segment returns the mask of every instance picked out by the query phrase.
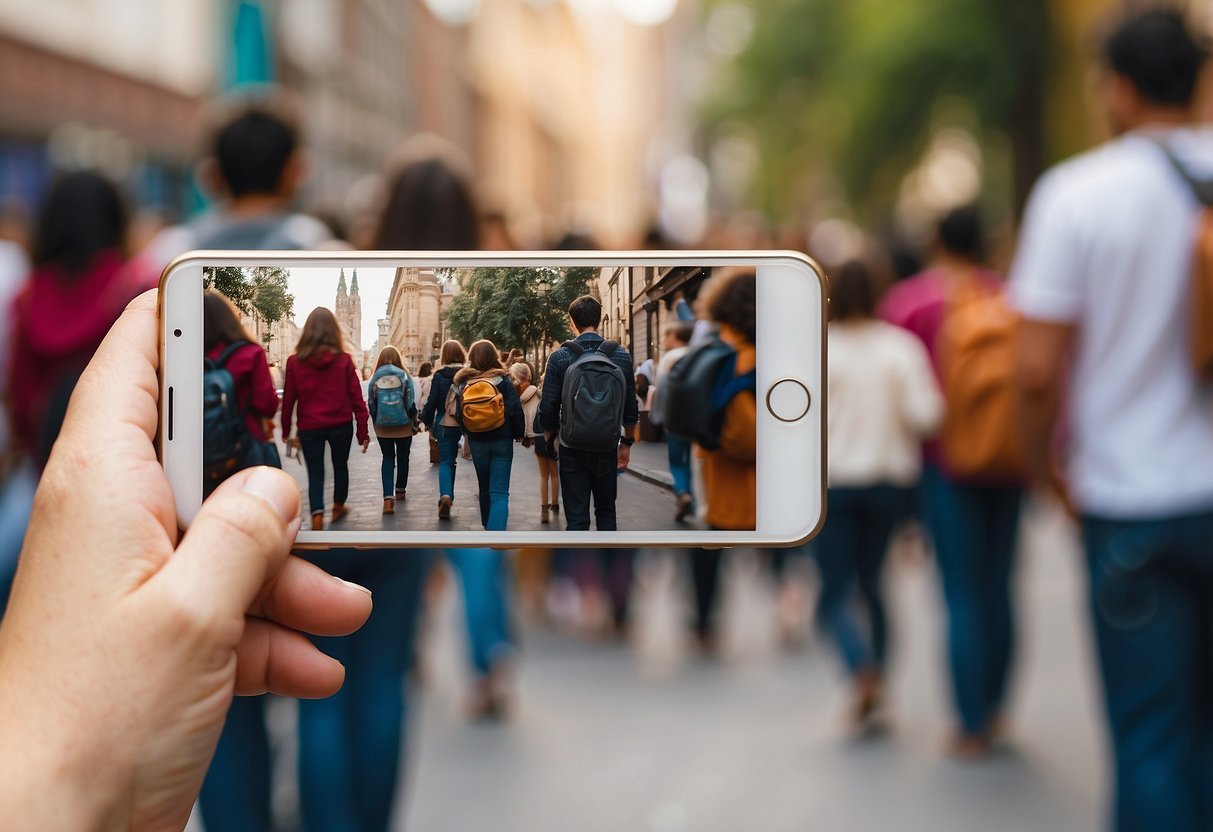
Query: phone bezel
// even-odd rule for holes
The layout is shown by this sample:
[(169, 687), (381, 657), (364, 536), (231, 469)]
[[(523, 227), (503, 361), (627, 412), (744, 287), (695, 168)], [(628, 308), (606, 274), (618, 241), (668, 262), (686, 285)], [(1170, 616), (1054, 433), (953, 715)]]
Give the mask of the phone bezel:
[[(826, 510), (826, 325), (828, 281), (820, 267), (803, 253), (787, 251), (567, 252), (400, 252), (334, 251), (194, 251), (183, 255), (166, 266), (160, 282), (160, 423), (157, 446), (175, 497), (179, 525), (186, 529), (200, 507), (202, 492), (201, 442), (187, 443), (182, 437), (201, 436), (202, 328), (201, 280), (203, 267), (267, 265), (319, 267), (455, 267), (568, 265), (573, 266), (752, 266), (759, 270), (758, 333), (758, 529), (751, 531), (676, 529), (603, 533), (548, 530), (491, 532), (446, 530), (409, 532), (300, 531), (296, 546), (301, 549), (421, 547), (485, 547), (507, 549), (526, 547), (778, 547), (799, 545), (815, 536), (824, 522)], [(765, 406), (767, 391), (785, 377), (802, 381), (810, 392), (810, 407), (804, 419), (790, 423), (779, 420)], [(786, 465), (789, 454), (808, 456), (805, 467)], [(784, 271), (801, 274), (798, 282), (775, 284)]]

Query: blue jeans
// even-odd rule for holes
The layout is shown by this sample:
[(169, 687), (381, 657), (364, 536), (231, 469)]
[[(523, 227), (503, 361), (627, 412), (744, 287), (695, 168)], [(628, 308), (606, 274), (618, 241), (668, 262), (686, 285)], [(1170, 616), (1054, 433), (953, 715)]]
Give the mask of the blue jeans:
[(461, 581), (466, 621), (470, 643), (473, 668), (480, 675), (487, 675), (496, 663), (509, 657), (513, 652), (513, 639), (509, 620), (508, 595), (510, 588), (509, 573), (503, 552), (489, 549), (452, 549), (446, 553)]
[(325, 468), (324, 454), (326, 443), (329, 447), (334, 474), (334, 504), (346, 503), (349, 489), (349, 474), (348, 461), (354, 434), (353, 422), (331, 428), (298, 431), (298, 436), (308, 475), (309, 501), (311, 514), (324, 512)]
[(271, 757), (265, 721), (265, 706), (268, 696), (233, 697), (215, 753), (204, 780), (199, 797), (199, 807), (206, 832), (269, 832), (272, 828), (270, 803), (271, 781)]
[(675, 494), (679, 495), (692, 492), (691, 442), (681, 438), (667, 435), (667, 448), (669, 467), (673, 480)]
[(376, 604), (368, 621), (354, 634), (340, 638), (313, 638), (319, 648), (343, 663), (347, 674), (341, 691), (327, 698), (299, 702), (299, 779), (303, 825), (310, 832), (387, 832), (399, 778), (398, 765), (406, 742), (408, 718), (407, 675), (413, 663), (424, 580), (433, 561), (433, 553), (425, 550), (396, 550), (352, 553), (347, 550), (317, 555), (314, 560), (334, 574), (372, 589)]
[(932, 538), (948, 614), (948, 653), (952, 690), (962, 732), (974, 737), (986, 733), (1003, 706), (1013, 651), (1014, 627), (1011, 595), (1011, 577), (1017, 538), (1022, 489), (1015, 487), (974, 486), (953, 482), (935, 466), (927, 465), (922, 478), (924, 518)]
[(382, 453), (381, 474), (384, 498), (393, 498), (396, 491), (406, 491), (408, 482), (410, 454), (413, 436), (399, 438), (377, 438)]
[(1114, 827), (1119, 832), (1158, 830), (1184, 832), (1213, 829), (1213, 511), (1158, 520), (1120, 521), (1088, 517), (1082, 522), (1090, 579), (1090, 602), (1115, 762)]
[(514, 446), (513, 439), (498, 439), (484, 440), (472, 435), (468, 439), (479, 488), (479, 502), (482, 526), (488, 531), (504, 531), (508, 526), (509, 492)]
[[(865, 670), (883, 668), (887, 656), (888, 630), (886, 610), (881, 582), (885, 556), (903, 498), (903, 490), (887, 484), (861, 488), (830, 488), (828, 492), (829, 517), (812, 548), (822, 577), (816, 612), (817, 621), (832, 634), (848, 671), (853, 675)], [(866, 629), (858, 619), (856, 602), (862, 601), (866, 616)]]
[(439, 496), (454, 497), (454, 482), (456, 465), (459, 454), (459, 441), (462, 434), (461, 429), (454, 427), (445, 427), (439, 424), (434, 424), (431, 430), (438, 443), (439, 449)]

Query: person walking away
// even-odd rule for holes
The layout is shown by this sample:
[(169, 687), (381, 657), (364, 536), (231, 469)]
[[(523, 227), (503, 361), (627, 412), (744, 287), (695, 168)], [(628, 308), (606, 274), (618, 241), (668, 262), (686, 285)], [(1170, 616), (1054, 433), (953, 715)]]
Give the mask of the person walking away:
[[(415, 379), (417, 383), (417, 400), (419, 408), (423, 408), (428, 399), (433, 379), (433, 364), (427, 361), (420, 364)], [(430, 465), (437, 465), (440, 460), (437, 441), (433, 434), (427, 431)]]
[[(725, 406), (716, 450), (701, 450), (706, 504), (706, 521), (715, 530), (753, 530), (756, 526), (756, 402), (754, 372), (756, 365), (756, 275), (752, 269), (727, 269), (713, 276), (703, 288), (698, 299), (698, 309), (702, 318), (718, 326), (719, 338), (734, 350), (733, 371), (728, 386), (734, 391)], [(713, 653), (717, 646), (716, 611), (721, 563), (721, 549), (701, 549), (690, 551), (695, 614), (693, 631), (702, 650)]]
[(240, 470), (260, 465), (282, 468), (274, 436), (274, 417), (280, 405), (270, 374), (265, 351), (246, 330), (236, 309), (228, 299), (214, 290), (205, 290), (203, 300), (203, 347), (206, 362), (203, 425), (204, 496), (208, 496), (224, 480)]
[[(625, 348), (598, 335), (602, 314), (601, 303), (587, 294), (572, 301), (567, 312), (576, 335), (549, 356), (539, 410), (540, 423), (548, 444), (560, 437), (559, 466), (567, 529), (573, 531), (590, 529), (590, 505), (593, 501), (596, 528), (600, 531), (616, 531), (617, 473), (628, 468), (638, 417), (632, 359)], [(593, 407), (572, 408), (580, 392), (582, 401), (595, 402)]]
[[(928, 270), (892, 286), (878, 309), (880, 317), (915, 334), (926, 347), (943, 388), (946, 405), (944, 429), (939, 440), (925, 442), (922, 484), (923, 514), (940, 573), (948, 620), (948, 665), (957, 725), (948, 750), (959, 759), (984, 758), (1001, 728), (1013, 656), (1014, 634), (1012, 579), (1022, 495), (1022, 474), (1015, 465), (963, 471), (955, 442), (948, 447), (949, 435), (960, 440), (976, 440), (992, 431), (1011, 437), (1015, 429), (997, 419), (1014, 418), (1009, 396), (989, 399), (1007, 405), (998, 412), (968, 413), (966, 402), (958, 400), (944, 373), (953, 357), (949, 333), (965, 328), (973, 297), (1001, 304), (1002, 280), (983, 265), (985, 248), (984, 229), (976, 208), (953, 208), (939, 221)], [(979, 379), (1004, 370), (1007, 377), (996, 391), (1010, 393), (1010, 368), (1001, 353), (987, 357), (978, 355), (971, 363), (983, 365), (985, 376), (969, 372), (968, 379)], [(999, 347), (1008, 346), (1007, 333), (995, 330), (989, 342)], [(998, 318), (978, 319), (977, 330)]]
[(442, 346), (440, 362), (442, 366), (433, 374), (428, 396), (421, 415), (421, 420), (435, 439), (439, 453), (439, 490), (438, 517), (442, 520), (449, 519), (454, 497), (454, 483), (462, 432), (453, 409), (454, 400), (451, 392), (455, 376), (465, 367), (467, 359), (463, 345), (455, 340), (449, 340)]
[[(1198, 81), (1207, 62), (1207, 51), (1178, 9), (1139, 11), (1120, 20), (1103, 43), (1101, 101), (1115, 138), (1046, 172), (1032, 191), (1011, 276), (1011, 297), (1023, 320), (1018, 346), (1018, 384), (1025, 453), (1034, 480), (1041, 486), (1057, 485), (1080, 520), (1089, 578), (1089, 602), (1111, 743), (1115, 791), (1108, 821), (1119, 832), (1167, 829), (1182, 832), (1213, 829), (1213, 649), (1213, 388), (1196, 361), (1194, 340), (1210, 331), (1197, 322), (1213, 310), (1191, 302), (1202, 280), (1209, 281), (1207, 209), (1187, 180), (1213, 181), (1213, 133), (1199, 122)], [(1069, 414), (1065, 466), (1054, 465), (1055, 431), (1061, 413)]]
[[(659, 425), (664, 422), (665, 399), (663, 395), (663, 382), (678, 361), (687, 353), (693, 332), (693, 323), (679, 320), (665, 325), (663, 329), (663, 353), (657, 365), (657, 376), (650, 418)], [(675, 522), (681, 522), (696, 512), (692, 484), (691, 454), (692, 442), (687, 439), (666, 433), (668, 464), (672, 479), (677, 505), (675, 513)]]
[(552, 513), (558, 512), (560, 495), (558, 469), (555, 458), (549, 451), (543, 432), (539, 426), (538, 413), (540, 398), (540, 389), (532, 384), (531, 369), (527, 363), (516, 363), (510, 369), (523, 408), (526, 431), (523, 441), (523, 445), (534, 449), (539, 471), (540, 520), (544, 524), (550, 523)]
[[(309, 315), (301, 332), (296, 351), (287, 361), (282, 408), (282, 428), (291, 445), (302, 450), (307, 470), (312, 531), (324, 529), (325, 495), (325, 448), (329, 449), (334, 482), (331, 522), (337, 523), (348, 514), (349, 471), (348, 458), (355, 433), (363, 453), (369, 448), (368, 411), (354, 362), (346, 351), (344, 339), (333, 312), (318, 306)], [(292, 424), (298, 425), (298, 436), (289, 436)]]
[[(907, 491), (917, 483), (921, 469), (921, 441), (937, 429), (943, 417), (943, 399), (922, 342), (904, 330), (875, 319), (876, 279), (870, 264), (854, 259), (831, 271), (829, 346), (827, 365), (829, 518), (812, 546), (822, 582), (816, 608), (817, 623), (833, 638), (853, 686), (852, 725), (865, 730), (881, 706), (889, 633), (882, 582), (885, 555)], [(863, 608), (866, 620), (860, 621), (858, 609)]]
[(455, 376), (454, 381), (460, 421), (467, 436), (478, 480), (481, 523), (487, 531), (504, 531), (508, 526), (509, 488), (513, 457), (513, 443), (525, 437), (525, 416), (520, 400), (509, 373), (500, 363), (499, 353), (491, 341), (479, 340), (468, 351), (468, 365)]
[(368, 391), (368, 411), (382, 455), (381, 475), (384, 495), (383, 514), (393, 514), (396, 500), (406, 500), (412, 441), (418, 418), (414, 389), (411, 376), (403, 368), (403, 359), (395, 346), (387, 345), (379, 353)]

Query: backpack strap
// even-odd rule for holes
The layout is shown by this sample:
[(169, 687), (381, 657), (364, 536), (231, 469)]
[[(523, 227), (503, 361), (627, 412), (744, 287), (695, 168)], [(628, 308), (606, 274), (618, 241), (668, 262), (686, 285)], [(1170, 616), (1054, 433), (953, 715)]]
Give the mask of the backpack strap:
[(1197, 200), (1206, 208), (1213, 207), (1213, 180), (1203, 180), (1195, 178), (1187, 168), (1178, 158), (1168, 144), (1160, 139), (1154, 141), (1155, 145), (1161, 150), (1174, 170), (1187, 185)]
[(612, 358), (620, 346), (617, 342), (610, 340), (604, 340), (598, 347), (596, 350), (608, 358)]
[(740, 375), (734, 375), (736, 367), (736, 352), (721, 367), (712, 391), (712, 407), (717, 410), (723, 410), (737, 394), (747, 391), (756, 392), (756, 370), (751, 370)]
[(234, 353), (251, 342), (239, 340), (234, 342), (225, 349), (215, 361), (215, 367), (224, 368)]
[(573, 340), (565, 341), (562, 346), (568, 349), (573, 355), (574, 360), (581, 357), (585, 353), (586, 349), (583, 345)]

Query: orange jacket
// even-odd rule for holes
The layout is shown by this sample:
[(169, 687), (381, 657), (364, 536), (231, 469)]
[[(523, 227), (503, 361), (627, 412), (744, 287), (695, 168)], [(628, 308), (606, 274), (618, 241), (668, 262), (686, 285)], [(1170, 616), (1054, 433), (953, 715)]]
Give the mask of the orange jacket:
[[(707, 521), (713, 528), (732, 530), (752, 530), (756, 528), (756, 396), (746, 391), (735, 396), (727, 406), (721, 433), (721, 447), (715, 451), (701, 451), (703, 462), (703, 475), (707, 500)], [(720, 331), (721, 338), (738, 350), (735, 374), (740, 376), (756, 367), (756, 346), (747, 342), (734, 330), (726, 325)]]

